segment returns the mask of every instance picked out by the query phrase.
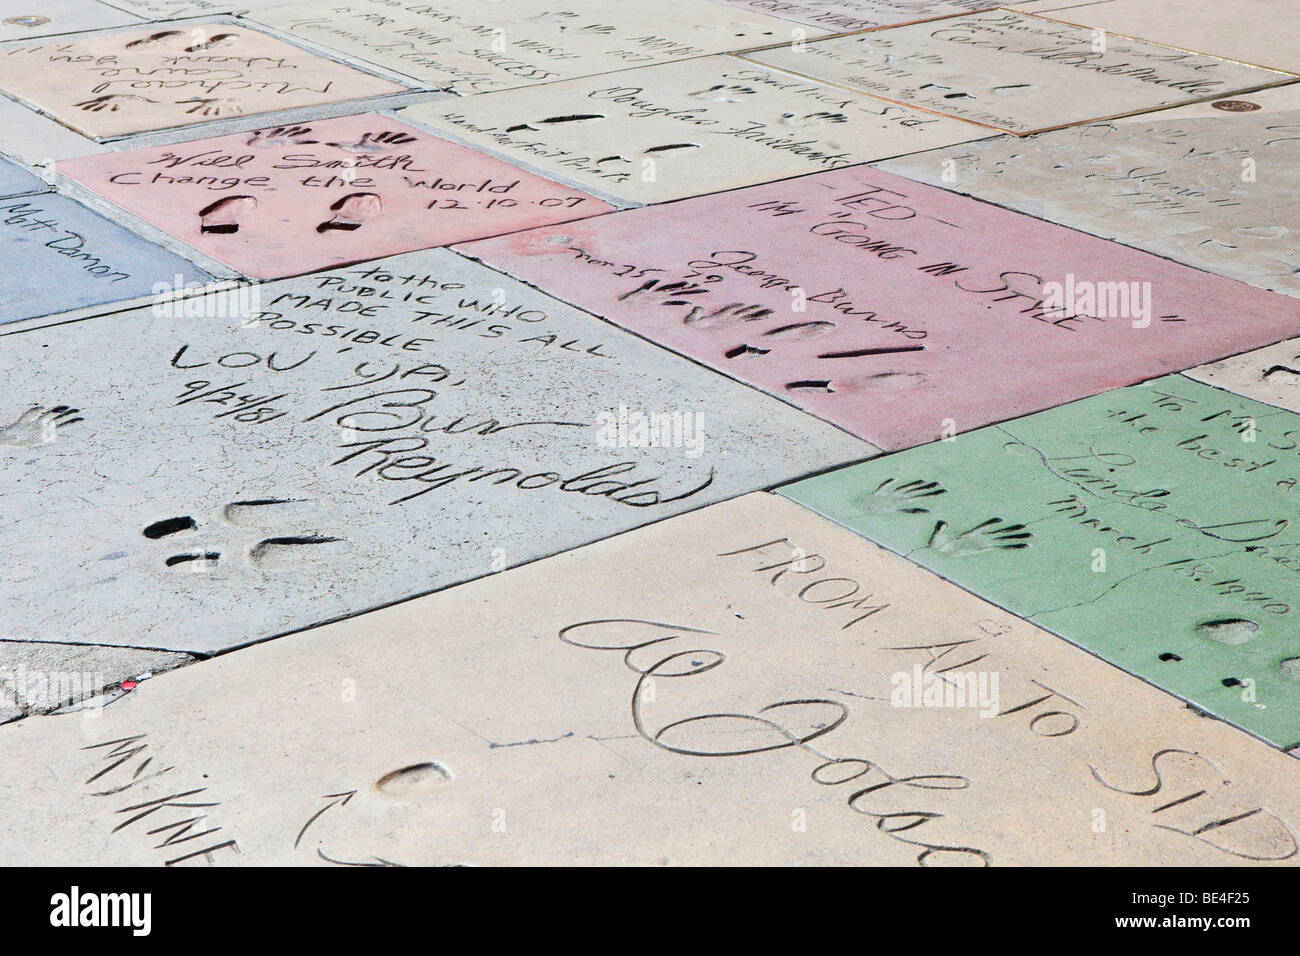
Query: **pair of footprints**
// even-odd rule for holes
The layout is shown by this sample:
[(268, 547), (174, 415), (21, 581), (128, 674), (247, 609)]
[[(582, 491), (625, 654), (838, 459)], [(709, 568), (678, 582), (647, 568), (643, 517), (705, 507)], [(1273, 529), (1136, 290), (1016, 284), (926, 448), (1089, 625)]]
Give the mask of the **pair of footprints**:
[[(692, 98), (706, 102), (729, 103), (745, 103), (745, 98), (756, 94), (757, 90), (752, 87), (736, 84), (718, 84), (688, 95)], [(782, 125), (801, 128), (820, 125), (845, 123), (849, 121), (848, 115), (841, 112), (818, 111), (801, 115), (790, 112), (782, 113), (778, 121)]]
[[(1032, 535), (1024, 524), (1004, 522), (999, 516), (984, 521), (963, 532), (951, 532), (946, 521), (938, 520), (925, 547), (954, 556), (964, 556), (1004, 549), (1014, 550), (1027, 548)], [(927, 500), (948, 493), (938, 482), (918, 479), (902, 482), (895, 478), (887, 478), (871, 493), (861, 496), (855, 503), (858, 509), (868, 514), (914, 514), (929, 513), (929, 509), (923, 505)]]
[[(607, 118), (604, 114), (566, 114), (541, 119), (530, 122), (523, 122), (506, 127), (505, 133), (513, 133), (523, 131), (538, 132), (540, 126), (600, 120)], [(648, 147), (642, 150), (642, 154), (655, 154), (700, 148), (700, 144), (681, 142)], [(598, 167), (611, 162), (629, 164), (634, 161), (620, 153), (594, 159), (594, 165)]]
[(238, 44), (239, 36), (235, 33), (218, 33), (209, 37), (201, 30), (197, 29), (190, 31), (172, 30), (157, 32), (146, 37), (125, 43), (124, 50), (145, 50), (177, 45), (184, 42), (188, 38), (195, 41), (182, 49), (187, 53), (206, 52), (212, 50), (224, 50), (232, 48)]
[[(248, 566), (261, 571), (293, 570), (314, 562), (352, 551), (352, 543), (344, 538), (312, 531), (261, 538), (247, 548), (244, 557)], [(291, 521), (304, 521), (317, 508), (317, 502), (301, 499), (256, 499), (231, 502), (218, 509), (218, 524), (237, 529), (261, 529)], [(161, 519), (146, 526), (142, 533), (147, 539), (180, 545), (199, 531), (199, 524), (193, 516), (183, 515)], [(224, 563), (223, 552), (205, 547), (180, 550), (164, 558), (164, 566), (172, 570), (195, 571), (213, 570)]]
[[(369, 192), (359, 192), (349, 194), (339, 199), (330, 206), (331, 217), (317, 225), (316, 231), (322, 234), (334, 231), (354, 231), (380, 214), (383, 207), (381, 198), (378, 194)], [(206, 234), (235, 234), (259, 206), (258, 198), (248, 195), (225, 196), (200, 210), (200, 232)]]

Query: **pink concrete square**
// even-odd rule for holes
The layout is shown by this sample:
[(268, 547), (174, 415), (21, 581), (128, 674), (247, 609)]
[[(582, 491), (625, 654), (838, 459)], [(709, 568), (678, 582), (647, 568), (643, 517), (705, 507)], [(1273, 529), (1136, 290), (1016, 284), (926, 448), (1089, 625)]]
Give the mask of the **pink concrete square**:
[(582, 218), (611, 210), (608, 204), (524, 171), (508, 163), (378, 114), (361, 114), (297, 126), (264, 129), (158, 147), (108, 154), (57, 163), (59, 171), (178, 239), (252, 278), (280, 278), (370, 259)]
[(223, 23), (188, 23), (154, 24), (138, 31), (91, 33), (53, 38), (40, 44), (6, 47), (0, 57), (0, 89), (19, 97), (73, 129), (96, 138), (209, 122), (220, 117), (261, 113), (404, 92), (407, 88), (307, 51), (263, 33)]
[(797, 405), (888, 450), (901, 449), (1186, 368), (1300, 333), (1300, 301), (1201, 272), (1152, 255), (866, 167), (858, 166), (469, 244), (460, 250), (685, 355)]

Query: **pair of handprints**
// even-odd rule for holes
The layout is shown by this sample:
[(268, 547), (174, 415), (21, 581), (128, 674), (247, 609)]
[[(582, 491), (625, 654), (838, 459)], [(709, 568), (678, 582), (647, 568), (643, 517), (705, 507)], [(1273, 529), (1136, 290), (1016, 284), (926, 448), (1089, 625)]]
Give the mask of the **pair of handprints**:
[[(992, 517), (962, 532), (953, 532), (945, 520), (937, 520), (925, 548), (956, 556), (965, 556), (1003, 549), (1023, 549), (1028, 547), (1032, 535), (1023, 523), (1006, 522), (1000, 517)], [(930, 499), (946, 494), (947, 490), (937, 482), (918, 479), (903, 481), (892, 477), (884, 480), (871, 492), (858, 497), (853, 503), (857, 511), (869, 514), (929, 514)]]

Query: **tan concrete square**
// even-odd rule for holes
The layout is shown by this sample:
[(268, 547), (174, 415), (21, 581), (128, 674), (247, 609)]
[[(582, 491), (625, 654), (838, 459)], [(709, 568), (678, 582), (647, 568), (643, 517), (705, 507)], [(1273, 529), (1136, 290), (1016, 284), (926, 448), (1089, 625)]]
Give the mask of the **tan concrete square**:
[(73, 129), (93, 137), (108, 137), (208, 122), (216, 118), (278, 111), (293, 108), (405, 92), (407, 88), (314, 54), (258, 31), (218, 22), (158, 24), (137, 31), (97, 33), (0, 50), (0, 90), (20, 98)]

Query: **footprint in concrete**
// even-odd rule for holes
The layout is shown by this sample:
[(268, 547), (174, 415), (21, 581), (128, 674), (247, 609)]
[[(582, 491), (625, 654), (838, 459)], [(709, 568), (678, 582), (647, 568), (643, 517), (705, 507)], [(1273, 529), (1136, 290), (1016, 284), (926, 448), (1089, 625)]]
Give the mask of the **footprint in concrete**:
[[(164, 558), (164, 565), (168, 570), (189, 571), (205, 571), (213, 569), (220, 561), (220, 552), (203, 549), (181, 551)], [(180, 536), (181, 541), (197, 530), (198, 524), (192, 516), (183, 515), (166, 518), (147, 525), (142, 532), (145, 537), (151, 540), (162, 540)]]
[(197, 523), (194, 518), (187, 516), (177, 516), (152, 523), (143, 530), (144, 536), (152, 540), (156, 540), (186, 531), (191, 531), (197, 529)]
[(308, 499), (288, 499), (269, 498), (236, 501), (226, 505), (221, 512), (222, 518), (228, 523), (237, 527), (265, 528), (270, 523), (288, 520), (301, 520), (318, 509), (318, 502)]
[(673, 152), (679, 150), (701, 148), (699, 144), (689, 143), (672, 143), (649, 147), (643, 150), (644, 154)]
[(785, 387), (788, 391), (802, 393), (816, 393), (833, 394), (836, 390), (832, 385), (831, 380), (819, 380), (810, 379), (806, 380), (799, 380), (786, 383)]
[(382, 210), (382, 201), (379, 195), (374, 193), (354, 193), (343, 197), (331, 205), (330, 209), (334, 214), (331, 218), (317, 226), (317, 233), (325, 233), (333, 230), (344, 231), (354, 231), (359, 228), (366, 222), (378, 216)]
[(1242, 619), (1223, 619), (1204, 623), (1198, 626), (1196, 630), (1199, 635), (1229, 646), (1237, 646), (1245, 644), (1259, 631), (1259, 625), (1253, 621)]
[(506, 128), (507, 133), (523, 131), (538, 131), (538, 126), (543, 125), (550, 125), (604, 119), (604, 114), (568, 114), (541, 119), (534, 121), (537, 125), (527, 122), (516, 124)]
[(139, 50), (157, 47), (164, 44), (173, 37), (179, 37), (184, 35), (182, 31), (170, 30), (155, 33), (147, 37), (126, 43), (124, 48), (130, 50)]
[(207, 570), (217, 565), (220, 560), (220, 553), (211, 551), (202, 551), (172, 555), (165, 560), (165, 566), (170, 569), (174, 569), (191, 571), (198, 570)]
[(691, 98), (708, 102), (731, 103), (743, 102), (741, 98), (756, 94), (756, 88), (742, 85), (732, 85), (718, 84), (702, 90), (689, 94)]
[[(291, 570), (319, 560), (324, 560), (352, 551), (352, 542), (333, 535), (314, 532), (303, 532), (264, 538), (250, 547), (247, 556), (248, 565), (262, 571)], [(310, 499), (284, 499), (269, 498), (236, 501), (226, 505), (220, 513), (223, 520), (234, 527), (264, 529), (270, 526), (306, 522), (319, 507), (318, 502)]]
[(405, 767), (386, 774), (377, 781), (375, 786), (380, 792), (393, 797), (405, 797), (422, 795), (438, 788), (452, 779), (450, 772), (438, 762), (431, 761)]
[(190, 53), (219, 49), (228, 49), (236, 45), (239, 37), (233, 33), (219, 33), (205, 40), (201, 40), (185, 48), (185, 52)]
[(292, 570), (314, 561), (326, 559), (351, 551), (353, 544), (345, 539), (331, 536), (310, 534), (311, 535), (272, 537), (262, 540), (251, 548), (248, 555), (248, 563), (254, 568), (265, 571)]
[(917, 387), (923, 384), (928, 380), (929, 376), (924, 373), (888, 371), (888, 372), (875, 373), (856, 379), (851, 379), (846, 382), (847, 385), (860, 385), (867, 388), (886, 390), (899, 390)]
[(258, 208), (259, 202), (256, 197), (245, 195), (225, 196), (199, 211), (201, 224), (200, 231), (205, 234), (232, 234), (239, 231), (242, 220), (246, 220)]
[[(262, 571), (290, 570), (315, 561), (327, 559), (351, 551), (353, 546), (350, 541), (333, 535), (310, 532), (273, 536), (260, 540), (249, 549), (247, 559), (249, 565)], [(222, 520), (235, 527), (264, 529), (271, 525), (305, 522), (319, 508), (318, 502), (310, 499), (284, 499), (269, 498), (244, 500), (228, 503), (221, 511)]]
[[(350, 552), (353, 548), (352, 542), (338, 536), (310, 531), (265, 537), (249, 546), (245, 558), (248, 566), (261, 571), (292, 570), (310, 563)], [(234, 501), (224, 506), (217, 512), (223, 524), (234, 528), (266, 531), (271, 526), (305, 522), (318, 506), (317, 502), (307, 499), (287, 499), (270, 498)], [(189, 548), (164, 558), (164, 566), (171, 570), (202, 571), (210, 570), (222, 563), (222, 551), (205, 547)], [(146, 526), (141, 533), (152, 541), (177, 539), (183, 541), (199, 531), (199, 521), (187, 514), (160, 519)]]

